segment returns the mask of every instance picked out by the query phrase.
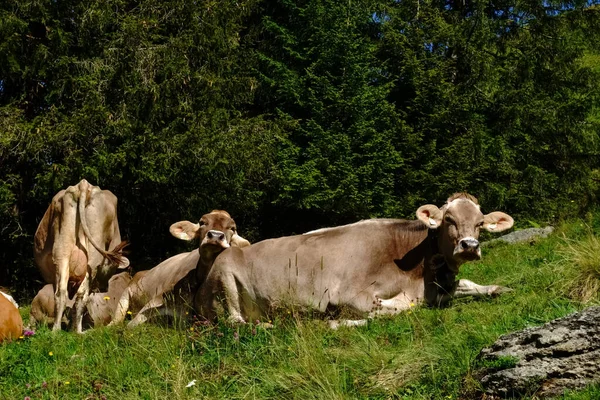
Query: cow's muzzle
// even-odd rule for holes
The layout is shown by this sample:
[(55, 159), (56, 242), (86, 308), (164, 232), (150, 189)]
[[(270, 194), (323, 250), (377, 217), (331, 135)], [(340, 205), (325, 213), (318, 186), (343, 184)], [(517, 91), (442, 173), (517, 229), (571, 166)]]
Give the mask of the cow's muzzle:
[(480, 244), (478, 240), (472, 237), (467, 237), (460, 240), (454, 250), (454, 255), (467, 260), (477, 260), (481, 258), (481, 253)]
[(223, 248), (229, 248), (230, 244), (227, 242), (225, 233), (215, 230), (209, 230), (206, 235), (203, 241), (202, 240), (202, 245), (212, 245), (219, 246)]

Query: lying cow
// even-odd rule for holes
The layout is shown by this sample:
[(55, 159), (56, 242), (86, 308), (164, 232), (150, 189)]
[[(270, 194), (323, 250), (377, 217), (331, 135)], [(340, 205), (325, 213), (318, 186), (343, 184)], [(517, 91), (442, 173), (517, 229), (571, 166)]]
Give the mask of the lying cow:
[[(85, 306), (87, 311), (84, 314), (83, 325), (93, 327), (98, 327), (106, 325), (111, 321), (120, 298), (122, 294), (132, 280), (131, 275), (127, 272), (122, 272), (111, 277), (108, 284), (108, 292), (91, 293)], [(53, 325), (55, 318), (55, 301), (53, 285), (47, 284), (37, 293), (32, 302), (30, 310), (30, 314), (29, 325), (31, 329), (35, 328), (38, 324), (49, 325)], [(63, 315), (62, 322), (68, 324), (68, 316), (75, 300), (67, 299), (66, 306), (66, 311)]]
[(0, 343), (6, 340), (18, 339), (23, 334), (23, 323), (18, 309), (18, 305), (10, 295), (0, 290)]
[[(133, 327), (146, 321), (153, 310), (163, 315), (181, 314), (184, 309), (192, 309), (193, 296), (198, 285), (203, 282), (211, 267), (214, 260), (219, 253), (231, 246), (241, 247), (248, 246), (249, 242), (237, 234), (235, 222), (226, 211), (214, 210), (210, 213), (203, 215), (198, 224), (194, 224), (188, 221), (177, 222), (170, 227), (170, 234), (179, 239), (189, 241), (200, 239), (199, 249), (174, 256), (164, 261), (149, 271), (144, 271), (142, 278), (135, 275), (127, 290), (122, 294), (112, 325), (123, 321), (128, 310), (136, 315), (127, 327)], [(173, 301), (166, 301), (169, 295)]]
[(424, 205), (417, 210), (418, 220), (374, 219), (338, 227), (321, 229), (301, 235), (265, 240), (245, 248), (230, 248), (218, 256), (206, 280), (195, 299), (195, 305), (200, 314), (209, 319), (215, 319), (221, 304), (227, 313), (230, 321), (241, 322), (263, 318), (274, 308), (286, 303), (323, 312), (342, 309), (349, 310), (354, 314), (371, 316), (382, 313), (394, 314), (423, 302), (436, 306), (447, 302), (451, 297), (470, 295), (475, 296), (490, 295), (501, 292), (503, 288), (496, 286), (481, 286), (467, 280), (455, 280), (461, 264), (481, 257), (478, 239), (480, 229), (498, 233), (513, 226), (513, 219), (505, 213), (495, 212), (486, 215), (482, 214), (476, 198), (466, 193), (452, 195), (441, 209), (433, 205)]
[(121, 253), (125, 243), (121, 241), (117, 217), (117, 199), (111, 192), (90, 184), (84, 179), (75, 186), (71, 186), (55, 195), (36, 231), (34, 239), (34, 259), (45, 281), (55, 285), (55, 297), (54, 330), (59, 330), (69, 294), (75, 292), (75, 302), (74, 307), (76, 311), (73, 327), (78, 333), (82, 333), (82, 318), (91, 287), (97, 287), (101, 290), (105, 291), (109, 280), (118, 268), (126, 268), (130, 263)]

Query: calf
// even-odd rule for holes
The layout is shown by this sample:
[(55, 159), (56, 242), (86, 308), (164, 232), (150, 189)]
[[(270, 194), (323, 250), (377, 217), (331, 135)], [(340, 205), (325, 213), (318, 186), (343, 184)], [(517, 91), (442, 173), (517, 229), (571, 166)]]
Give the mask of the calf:
[(424, 205), (417, 210), (418, 220), (374, 219), (338, 227), (321, 229), (300, 235), (262, 241), (245, 248), (229, 248), (219, 255), (195, 299), (195, 306), (199, 313), (209, 319), (217, 318), (217, 310), (224, 309), (231, 321), (241, 322), (263, 318), (274, 308), (287, 303), (324, 312), (345, 309), (358, 316), (371, 316), (382, 313), (396, 313), (422, 302), (437, 306), (446, 302), (453, 296), (475, 296), (490, 295), (501, 292), (503, 288), (496, 286), (481, 286), (464, 279), (456, 279), (461, 264), (481, 257), (478, 239), (480, 228), (497, 233), (513, 226), (513, 219), (502, 211), (482, 215), (477, 199), (467, 193), (458, 193), (449, 198), (444, 206)]
[(164, 261), (149, 271), (144, 271), (144, 275), (138, 278), (138, 273), (121, 297), (112, 325), (124, 321), (128, 309), (136, 315), (127, 327), (133, 327), (146, 321), (152, 309), (163, 315), (181, 314), (186, 309), (192, 309), (193, 296), (199, 284), (203, 282), (210, 269), (215, 258), (221, 251), (232, 246), (241, 247), (248, 246), (249, 242), (238, 235), (235, 222), (227, 212), (220, 210), (214, 210), (210, 213), (203, 215), (198, 224), (194, 224), (188, 221), (177, 222), (170, 227), (170, 233), (176, 238), (189, 241), (199, 239), (201, 244), (197, 250), (176, 255)]

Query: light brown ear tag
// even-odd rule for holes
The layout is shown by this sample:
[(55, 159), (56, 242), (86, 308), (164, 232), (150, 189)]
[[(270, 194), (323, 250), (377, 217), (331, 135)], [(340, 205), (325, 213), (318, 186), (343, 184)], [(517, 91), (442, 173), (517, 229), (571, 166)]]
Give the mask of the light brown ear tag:
[(488, 225), (488, 229), (492, 230), (496, 229), (497, 225), (496, 223), (493, 223)]
[(429, 222), (430, 226), (437, 226), (437, 224), (435, 220), (431, 218), (429, 218)]

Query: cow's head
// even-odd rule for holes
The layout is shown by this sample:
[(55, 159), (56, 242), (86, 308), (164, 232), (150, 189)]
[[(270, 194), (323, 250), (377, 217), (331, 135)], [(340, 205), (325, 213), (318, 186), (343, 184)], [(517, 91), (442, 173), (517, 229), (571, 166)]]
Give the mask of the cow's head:
[(422, 206), (417, 210), (417, 217), (431, 229), (438, 229), (438, 246), (449, 267), (457, 271), (459, 266), (465, 262), (481, 258), (481, 251), (478, 239), (481, 227), (491, 232), (500, 232), (513, 227), (513, 218), (502, 212), (493, 212), (486, 215), (482, 214), (477, 199), (468, 193), (457, 193), (450, 197), (445, 205), (440, 208), (430, 204)]
[(248, 241), (237, 234), (237, 228), (235, 222), (227, 212), (222, 210), (214, 210), (209, 213), (202, 216), (198, 224), (187, 221), (181, 221), (173, 224), (170, 228), (170, 233), (175, 237), (182, 240), (191, 241), (196, 239), (200, 239), (200, 248), (207, 251), (215, 252), (219, 252), (231, 246), (244, 247), (250, 245)]

